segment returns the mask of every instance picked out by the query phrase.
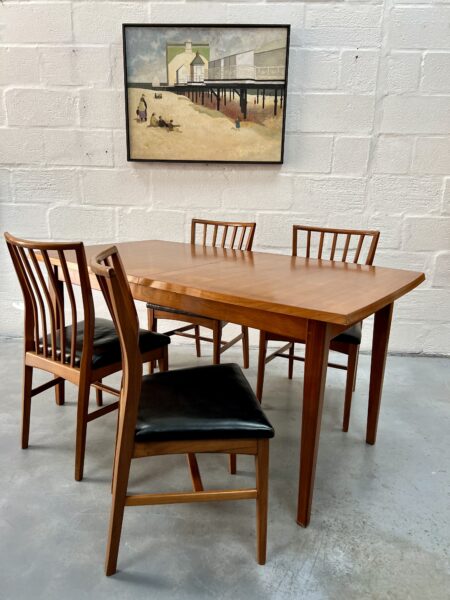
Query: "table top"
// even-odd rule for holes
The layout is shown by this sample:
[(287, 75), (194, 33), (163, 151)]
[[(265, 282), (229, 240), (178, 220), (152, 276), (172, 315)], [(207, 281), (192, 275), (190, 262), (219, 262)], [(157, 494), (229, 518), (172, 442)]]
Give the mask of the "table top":
[[(350, 325), (366, 317), (394, 301), (419, 285), (425, 278), (423, 273), (410, 271), (288, 256), (277, 254), (231, 250), (180, 243), (153, 240), (116, 243), (130, 283), (194, 298), (251, 309), (255, 309), (342, 325)], [(86, 246), (88, 265), (91, 258), (109, 245)]]

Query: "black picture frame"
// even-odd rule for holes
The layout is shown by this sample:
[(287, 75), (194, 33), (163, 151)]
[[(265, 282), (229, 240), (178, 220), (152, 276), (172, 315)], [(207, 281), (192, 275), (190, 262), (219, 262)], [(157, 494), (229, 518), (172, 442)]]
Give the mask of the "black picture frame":
[[(127, 147), (127, 161), (134, 162), (251, 164), (282, 164), (284, 160), (289, 53), (290, 25), (174, 24), (123, 23), (122, 27)], [(165, 82), (157, 75), (163, 73), (162, 43), (165, 39)], [(249, 49), (245, 50), (244, 35), (239, 36), (239, 30), (248, 31)], [(225, 55), (210, 60), (210, 43), (216, 43), (213, 53)], [(230, 53), (233, 43), (237, 44), (236, 52)], [(236, 152), (241, 158), (235, 160)], [(155, 76), (149, 81), (152, 71)], [(195, 31), (199, 36), (194, 40)]]

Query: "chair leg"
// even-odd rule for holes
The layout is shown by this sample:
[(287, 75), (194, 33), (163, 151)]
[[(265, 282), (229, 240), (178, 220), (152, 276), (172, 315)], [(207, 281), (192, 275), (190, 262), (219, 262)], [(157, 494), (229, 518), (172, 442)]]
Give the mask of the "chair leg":
[(22, 424), (21, 445), (22, 449), (28, 448), (29, 440), (30, 417), (31, 409), (31, 398), (32, 384), (33, 368), (24, 364), (23, 387), (22, 418)]
[(237, 466), (237, 459), (236, 454), (229, 454), (229, 463), (228, 467), (230, 475), (231, 474), (236, 474)]
[(257, 382), (256, 391), (256, 395), (259, 401), (262, 401), (263, 386), (264, 382), (265, 368), (265, 362), (267, 350), (267, 342), (266, 335), (264, 331), (260, 331), (259, 353), (258, 360)]
[(220, 364), (221, 346), (221, 340), (222, 330), (220, 321), (215, 321), (213, 325), (213, 364), (217, 365)]
[(131, 460), (131, 455), (122, 453), (118, 450), (119, 454), (116, 458), (114, 470), (113, 493), (109, 527), (105, 566), (105, 572), (107, 576), (111, 576), (116, 572), (118, 555), (125, 504)]
[(114, 451), (113, 466), (112, 470), (111, 487), (110, 485), (111, 490), (111, 494), (113, 494), (114, 485), (115, 477), (115, 472), (116, 460), (118, 441), (119, 426), (120, 420), (120, 403), (117, 412), (116, 430), (115, 437)]
[(294, 355), (295, 351), (295, 345), (293, 341), (289, 349), (288, 370), (288, 378), (291, 379), (293, 378)]
[(168, 350), (167, 345), (163, 350), (163, 354), (162, 358), (158, 359), (158, 364), (159, 370), (160, 372), (167, 371), (169, 370), (168, 355)]
[[(65, 404), (65, 382), (64, 380), (55, 385), (55, 401), (58, 406), (61, 406)], [(55, 378), (57, 377), (55, 374)]]
[(243, 368), (248, 370), (249, 366), (249, 334), (248, 327), (244, 326), (242, 326), (242, 332), (243, 336), (242, 340), (243, 352)]
[(355, 372), (353, 384), (353, 390), (354, 392), (356, 388), (357, 372), (359, 357), (359, 351), (360, 347), (358, 344), (357, 349), (356, 363), (355, 366)]
[(189, 453), (186, 455), (191, 478), (194, 491), (203, 491), (204, 489), (198, 464), (197, 459), (195, 453)]
[[(153, 332), (157, 332), (157, 320), (155, 316), (154, 309), (148, 307), (147, 312), (148, 326), (148, 330)], [(148, 373), (151, 374), (154, 372), (155, 362), (156, 361), (150, 361), (148, 364)]]
[(201, 357), (201, 351), (200, 332), (200, 327), (197, 325), (194, 326), (195, 337), (196, 353), (197, 357)]
[(345, 394), (345, 398), (343, 422), (343, 431), (348, 433), (350, 415), (351, 409), (352, 397), (356, 375), (356, 370), (359, 346), (353, 345), (349, 347), (349, 348)]
[[(100, 390), (96, 388), (96, 404), (99, 408), (100, 407), (103, 405), (103, 395), (102, 390)], [(102, 380), (100, 380), (97, 382), (101, 384)]]
[(256, 515), (257, 541), (257, 561), (260, 565), (264, 565), (266, 561), (267, 531), (268, 505), (268, 488), (269, 448), (269, 439), (258, 440), (258, 452), (255, 458), (256, 466), (256, 478), (257, 498), (256, 502), (257, 506)]
[(89, 401), (90, 386), (87, 377), (81, 377), (78, 394), (77, 419), (76, 442), (75, 471), (75, 481), (81, 481), (83, 477), (87, 427), (87, 420)]

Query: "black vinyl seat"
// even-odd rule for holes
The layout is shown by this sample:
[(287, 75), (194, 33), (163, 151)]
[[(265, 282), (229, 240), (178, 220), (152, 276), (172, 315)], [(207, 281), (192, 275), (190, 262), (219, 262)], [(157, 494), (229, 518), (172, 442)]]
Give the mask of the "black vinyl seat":
[(253, 391), (239, 366), (235, 364), (224, 364), (174, 370), (145, 376), (142, 381), (140, 401), (135, 433), (135, 442), (212, 439), (269, 438), (274, 437), (274, 430), (265, 416)]
[[(97, 369), (121, 361), (121, 354), (119, 338), (116, 331), (114, 324), (111, 320), (100, 318), (95, 318), (93, 345), (92, 368)], [(140, 329), (139, 332), (139, 347), (142, 354), (169, 345), (171, 340), (169, 336)], [(77, 322), (76, 333), (76, 347), (74, 364), (78, 367), (80, 364), (83, 347), (84, 329), (84, 321)], [(65, 327), (66, 341), (66, 357), (68, 363), (70, 360), (70, 351), (72, 335), (72, 326)], [(60, 351), (60, 336), (58, 329), (56, 337), (56, 346)], [(49, 334), (48, 342), (51, 346), (51, 337)]]

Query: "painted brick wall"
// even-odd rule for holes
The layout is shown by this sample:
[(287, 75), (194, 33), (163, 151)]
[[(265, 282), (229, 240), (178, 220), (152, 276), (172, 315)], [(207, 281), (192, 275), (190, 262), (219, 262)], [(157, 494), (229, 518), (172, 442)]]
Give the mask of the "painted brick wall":
[[(450, 354), (450, 29), (450, 0), (282, 1), (127, 1), (3, 0), (0, 6), (0, 205), (2, 229), (25, 236), (56, 239), (81, 238), (88, 242), (156, 237), (187, 242), (190, 219), (195, 216), (257, 220), (256, 247), (268, 251), (288, 253), (291, 224), (297, 222), (382, 229), (377, 265), (426, 270), (427, 282), (398, 303), (391, 341), (392, 351)], [(135, 165), (126, 162), (122, 81), (121, 22), (158, 22), (291, 23), (292, 31), (285, 164), (281, 167), (189, 166)], [(2, 243), (0, 291), (1, 335), (21, 335), (21, 297)], [(371, 327), (366, 327), (366, 348)]]

